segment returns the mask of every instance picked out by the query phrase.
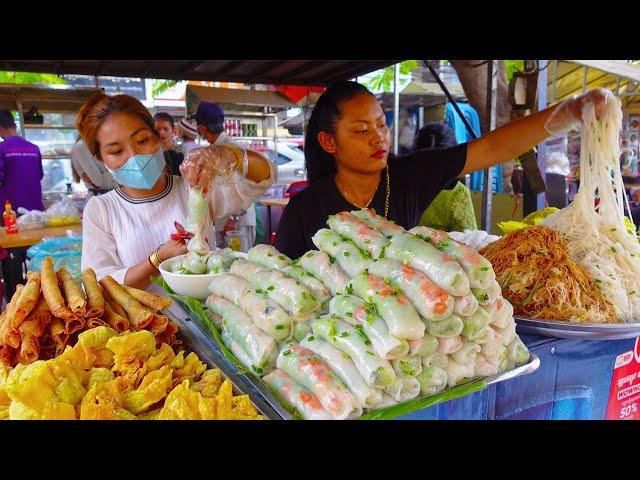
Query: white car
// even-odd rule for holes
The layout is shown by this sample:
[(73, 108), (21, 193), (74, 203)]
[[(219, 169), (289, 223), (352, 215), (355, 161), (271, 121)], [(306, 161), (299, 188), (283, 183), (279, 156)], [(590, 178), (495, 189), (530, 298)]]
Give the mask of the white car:
[(279, 140), (277, 158), (275, 153), (273, 141), (267, 142), (268, 148), (267, 152), (270, 159), (277, 165), (278, 171), (278, 177), (276, 183), (278, 185), (286, 186), (294, 182), (306, 180), (305, 160), (302, 146), (298, 142), (287, 140)]

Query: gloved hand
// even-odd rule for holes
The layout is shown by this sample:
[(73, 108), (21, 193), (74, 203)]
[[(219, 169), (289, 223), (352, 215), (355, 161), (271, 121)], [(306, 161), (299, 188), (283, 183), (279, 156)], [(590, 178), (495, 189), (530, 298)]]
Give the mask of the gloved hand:
[(560, 136), (574, 130), (580, 130), (583, 124), (582, 117), (582, 107), (591, 101), (594, 105), (597, 119), (604, 114), (608, 100), (614, 96), (610, 90), (601, 88), (592, 90), (580, 95), (575, 95), (559, 104), (549, 117), (545, 123), (545, 129), (550, 135)]
[(248, 162), (246, 151), (232, 145), (212, 145), (191, 150), (186, 156), (180, 167), (180, 171), (191, 187), (199, 187), (206, 194), (214, 183), (218, 184), (235, 183), (239, 174), (245, 177), (248, 169)]

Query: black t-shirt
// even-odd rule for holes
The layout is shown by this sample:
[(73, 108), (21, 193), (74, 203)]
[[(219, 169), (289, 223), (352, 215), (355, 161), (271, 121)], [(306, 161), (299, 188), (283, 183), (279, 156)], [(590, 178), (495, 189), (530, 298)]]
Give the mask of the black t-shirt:
[[(398, 157), (390, 157), (388, 161), (390, 178), (389, 219), (407, 229), (416, 226), (422, 214), (438, 193), (459, 176), (465, 165), (468, 145), (464, 143), (451, 148), (444, 149), (418, 150), (409, 155)], [(298, 258), (307, 251), (316, 248), (310, 239), (319, 229), (327, 227), (326, 223), (328, 216), (345, 210), (349, 211), (357, 209), (344, 198), (338, 189), (332, 176), (317, 181), (291, 199), (282, 216), (276, 236), (275, 248), (291, 258)], [(369, 206), (379, 214), (384, 215), (386, 188), (386, 174), (383, 170), (380, 183)]]
[(181, 175), (179, 168), (184, 159), (184, 155), (180, 152), (176, 151), (172, 149), (170, 150), (166, 150), (163, 152), (165, 160), (167, 164), (172, 175), (182, 176)]

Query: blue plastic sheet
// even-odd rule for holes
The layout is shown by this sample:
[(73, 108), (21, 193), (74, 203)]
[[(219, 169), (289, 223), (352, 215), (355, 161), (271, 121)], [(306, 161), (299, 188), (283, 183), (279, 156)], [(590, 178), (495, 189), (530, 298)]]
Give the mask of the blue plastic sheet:
[(54, 261), (54, 271), (64, 267), (79, 283), (81, 279), (81, 265), (82, 237), (55, 237), (53, 238), (45, 239), (27, 250), (28, 263), (27, 264), (28, 269), (35, 272), (40, 272), (42, 262), (48, 256), (52, 257)]

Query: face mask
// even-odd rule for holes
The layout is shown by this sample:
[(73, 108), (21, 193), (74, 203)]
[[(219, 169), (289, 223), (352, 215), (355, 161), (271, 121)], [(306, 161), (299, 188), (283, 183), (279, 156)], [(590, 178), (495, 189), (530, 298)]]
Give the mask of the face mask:
[(151, 189), (156, 183), (160, 177), (166, 164), (161, 146), (154, 154), (141, 154), (132, 156), (123, 166), (117, 169), (112, 169), (108, 168), (117, 182), (132, 188), (145, 189)]

